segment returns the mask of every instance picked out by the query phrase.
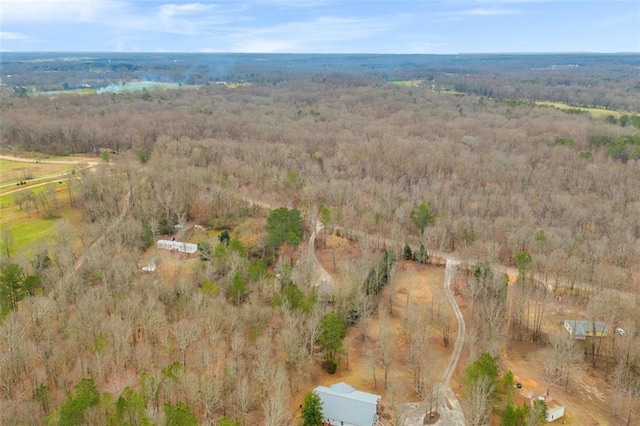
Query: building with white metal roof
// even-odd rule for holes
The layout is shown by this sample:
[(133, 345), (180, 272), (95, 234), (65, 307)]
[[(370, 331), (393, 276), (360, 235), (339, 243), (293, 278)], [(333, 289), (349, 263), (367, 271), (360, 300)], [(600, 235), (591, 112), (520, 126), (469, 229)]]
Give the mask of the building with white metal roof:
[(381, 397), (377, 395), (355, 390), (354, 388), (343, 382), (334, 384), (329, 387), (320, 386), (313, 390), (320, 398), (322, 402), (323, 420), (333, 426), (372, 426), (377, 423), (378, 415), (378, 402)]

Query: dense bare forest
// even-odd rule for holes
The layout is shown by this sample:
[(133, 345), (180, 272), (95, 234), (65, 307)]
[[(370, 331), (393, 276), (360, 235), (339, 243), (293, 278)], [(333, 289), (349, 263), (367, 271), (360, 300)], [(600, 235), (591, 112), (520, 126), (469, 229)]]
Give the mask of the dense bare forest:
[[(457, 255), (464, 264), (507, 265), (521, 272), (508, 297), (500, 289), (502, 279), (478, 268), (461, 287), (474, 325), (468, 340), (469, 361), (486, 351), (498, 359), (507, 339), (548, 341), (548, 359), (568, 358), (566, 346), (539, 333), (544, 312), (529, 313), (532, 300), (548, 301), (547, 287), (564, 289), (586, 307), (589, 316), (616, 327), (624, 317), (628, 337), (622, 352), (614, 341), (592, 347), (587, 359), (618, 387), (610, 403), (620, 409), (620, 421), (637, 418), (640, 376), (640, 320), (636, 297), (640, 283), (640, 142), (638, 88), (631, 75), (613, 82), (562, 90), (540, 79), (512, 87), (515, 77), (496, 82), (487, 74), (469, 78), (435, 75), (431, 83), (408, 86), (336, 74), (320, 79), (304, 77), (237, 87), (209, 84), (179, 89), (96, 95), (25, 96), (5, 89), (2, 98), (2, 152), (66, 155), (112, 151), (112, 160), (72, 180), (69, 192), (84, 215), (83, 231), (60, 228), (55, 244), (39, 244), (28, 255), (3, 259), (41, 277), (41, 288), (1, 319), (0, 422), (10, 424), (130, 424), (161, 423), (180, 418), (205, 424), (295, 424), (300, 393), (314, 377), (313, 363), (333, 357), (318, 338), (328, 313), (336, 311), (346, 324), (365, 320), (382, 301), (364, 283), (382, 255), (362, 241), (358, 260), (342, 260), (337, 268), (355, 284), (332, 305), (316, 300), (307, 256), (296, 241), (273, 243), (264, 204), (302, 212), (308, 238), (320, 212), (325, 226), (349, 235), (367, 234)], [(205, 261), (191, 259), (159, 275), (139, 274), (156, 238), (177, 231), (178, 240), (190, 223), (233, 231), (228, 240), (215, 241)], [(625, 110), (599, 116), (534, 105), (536, 99)], [(420, 203), (427, 203), (438, 219), (421, 231), (412, 218)], [(379, 347), (370, 355), (386, 368), (384, 341), (378, 337)], [(81, 252), (89, 253), (82, 267), (74, 269)], [(454, 92), (439, 91), (440, 85), (455, 84)], [(564, 380), (548, 373), (549, 384)], [(79, 410), (88, 397), (96, 401)], [(416, 387), (411, 398), (424, 396)], [(403, 257), (400, 244), (394, 258)]]
[[(435, 247), (453, 251), (459, 248), (486, 249), (494, 243), (489, 259), (514, 264), (514, 253), (524, 246), (571, 269), (563, 272), (548, 262), (541, 262), (556, 275), (573, 276), (581, 282), (593, 282), (595, 270), (604, 266), (631, 274), (640, 230), (638, 212), (637, 161), (624, 161), (638, 156), (637, 129), (554, 109), (515, 104), (481, 97), (438, 94), (424, 88), (407, 88), (388, 85), (333, 88), (303, 80), (278, 87), (254, 86), (231, 90), (221, 87), (204, 87), (194, 90), (158, 92), (147, 102), (138, 94), (23, 99), (13, 98), (4, 103), (3, 142), (24, 150), (68, 154), (96, 151), (100, 146), (157, 158), (157, 151), (189, 166), (202, 167), (234, 179), (239, 186), (277, 200), (310, 204), (326, 204), (340, 218), (339, 222), (372, 231), (407, 234), (411, 229), (408, 211), (423, 200), (429, 200), (442, 217), (429, 235)], [(615, 141), (628, 140), (622, 159), (611, 155), (612, 150), (598, 144), (598, 138)], [(291, 173), (300, 178), (295, 191), (285, 191), (293, 199), (282, 200), (283, 190)], [(172, 180), (176, 186), (183, 177), (191, 188), (198, 184), (187, 173)], [(534, 235), (543, 230), (547, 244), (534, 246)]]

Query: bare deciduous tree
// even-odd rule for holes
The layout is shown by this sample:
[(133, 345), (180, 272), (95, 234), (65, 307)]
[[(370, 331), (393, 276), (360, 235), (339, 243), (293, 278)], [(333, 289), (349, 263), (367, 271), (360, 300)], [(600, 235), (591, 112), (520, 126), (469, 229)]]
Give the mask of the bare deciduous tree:
[(545, 383), (547, 396), (551, 392), (551, 387), (555, 385), (563, 384), (567, 386), (572, 375), (576, 374), (578, 370), (578, 364), (581, 358), (580, 350), (576, 344), (572, 336), (566, 333), (552, 335), (550, 339), (549, 346), (540, 352), (539, 357), (539, 361), (542, 367), (541, 370), (543, 379)]
[(264, 424), (267, 426), (277, 426), (285, 424), (290, 424), (292, 420), (287, 406), (289, 392), (284, 372), (279, 368), (272, 377), (270, 389), (268, 393), (262, 402), (262, 408), (264, 415)]
[(492, 403), (491, 396), (495, 390), (493, 384), (488, 376), (481, 376), (478, 380), (474, 382), (469, 390), (469, 394), (463, 407), (465, 408), (465, 416), (470, 425), (475, 426), (482, 426), (489, 423), (489, 416)]
[(201, 330), (197, 324), (188, 320), (182, 320), (173, 324), (171, 330), (181, 352), (182, 362), (185, 369), (187, 368), (187, 360), (186, 351), (189, 346), (201, 336)]
[(380, 358), (380, 362), (384, 369), (384, 383), (385, 389), (387, 389), (390, 370), (394, 359), (394, 345), (395, 337), (389, 323), (388, 317), (384, 314), (383, 315), (384, 310), (380, 310), (379, 326), (378, 347)]

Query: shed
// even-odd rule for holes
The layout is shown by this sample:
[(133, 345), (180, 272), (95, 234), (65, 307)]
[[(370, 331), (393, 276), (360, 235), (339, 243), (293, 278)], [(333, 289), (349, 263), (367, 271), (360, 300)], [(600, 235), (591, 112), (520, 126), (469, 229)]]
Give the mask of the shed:
[(342, 382), (334, 384), (329, 387), (320, 386), (313, 390), (321, 398), (324, 421), (333, 426), (372, 426), (378, 421), (378, 402), (381, 396), (356, 390), (346, 383)]
[(552, 422), (564, 416), (565, 412), (565, 407), (559, 403), (551, 397), (547, 395), (541, 395), (531, 401), (532, 405), (536, 399), (544, 402), (547, 407), (547, 411), (546, 422)]
[(156, 269), (156, 263), (153, 261), (151, 261), (148, 265), (143, 267), (142, 270), (142, 271), (147, 272), (154, 272)]

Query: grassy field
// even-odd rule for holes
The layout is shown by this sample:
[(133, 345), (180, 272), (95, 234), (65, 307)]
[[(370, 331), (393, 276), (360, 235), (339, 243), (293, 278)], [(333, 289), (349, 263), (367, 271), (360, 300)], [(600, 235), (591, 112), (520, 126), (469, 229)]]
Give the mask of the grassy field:
[(76, 168), (75, 166), (66, 164), (38, 163), (31, 163), (12, 161), (0, 159), (0, 183), (13, 183), (21, 180), (41, 178), (51, 175), (62, 173), (70, 170)]
[[(13, 205), (15, 197), (23, 191), (27, 190), (31, 190), (36, 195), (43, 191), (47, 188), (47, 184), (31, 188), (27, 186), (20, 186), (21, 190), (16, 192), (8, 193), (10, 194), (5, 193), (0, 196), (0, 207), (5, 208), (9, 205)], [(66, 191), (68, 185), (65, 180), (62, 184), (57, 184), (56, 189), (57, 191), (62, 189)], [(13, 187), (9, 188), (13, 190)]]
[(628, 113), (614, 110), (610, 110), (602, 108), (596, 108), (578, 107), (569, 105), (564, 103), (543, 101), (536, 101), (535, 104), (539, 106), (550, 107), (556, 108), (562, 110), (579, 110), (584, 111), (590, 114), (596, 118), (604, 118), (611, 115), (617, 118)]
[[(578, 112), (583, 111), (598, 119), (603, 119), (610, 115), (618, 118), (626, 114), (635, 114), (632, 112), (623, 111), (604, 109), (606, 108), (594, 108), (570, 105), (565, 103), (546, 101), (525, 101), (523, 102), (530, 102), (530, 103), (540, 107), (550, 107), (565, 111), (573, 111)], [(457, 95), (462, 95), (466, 93), (460, 92), (448, 90), (433, 90), (439, 93)], [(402, 86), (410, 86), (411, 81), (400, 81), (392, 83)], [(518, 101), (511, 99), (502, 99), (505, 101), (519, 102)]]
[(61, 95), (88, 95), (97, 93), (97, 89), (89, 88), (84, 88), (80, 89), (59, 90), (51, 91), (38, 91), (34, 89), (35, 91), (28, 93), (31, 95), (43, 96), (46, 95), (54, 96)]
[(96, 156), (78, 155), (76, 156), (57, 156), (53, 157), (47, 156), (40, 157), (46, 161), (61, 162), (74, 162), (80, 164), (85, 163), (98, 162), (102, 160)]
[[(75, 165), (55, 163), (37, 162), (22, 162), (0, 159), (0, 222), (3, 228), (10, 229), (14, 240), (14, 255), (24, 254), (32, 244), (42, 241), (46, 241), (55, 234), (56, 225), (62, 220), (72, 223), (82, 223), (82, 212), (70, 205), (68, 182), (62, 178), (55, 176), (79, 168)], [(38, 211), (32, 208), (28, 211), (22, 210), (14, 201), (19, 194), (28, 190), (37, 196), (43, 191), (51, 187), (52, 184), (55, 189), (55, 197), (58, 208), (54, 215), (46, 215), (42, 208)], [(84, 162), (90, 158), (82, 157), (48, 157), (45, 161), (77, 161)], [(26, 185), (15, 186), (17, 181), (27, 181)], [(8, 193), (17, 189), (21, 191)]]
[[(4, 161), (13, 162), (23, 164), (26, 162), (20, 160), (37, 161), (46, 163), (49, 162), (54, 163), (58, 162), (73, 163), (79, 163), (77, 164), (100, 161), (99, 157), (92, 155), (83, 154), (63, 156), (52, 156), (42, 153), (22, 153), (18, 154), (6, 154)], [(12, 161), (12, 157), (16, 159), (16, 161)]]
[[(32, 244), (41, 241), (45, 241), (54, 235), (56, 224), (62, 220), (77, 224), (82, 222), (82, 212), (78, 209), (70, 206), (70, 202), (68, 194), (68, 188), (65, 182), (56, 189), (56, 200), (58, 205), (58, 209), (54, 218), (46, 218), (41, 208), (39, 212), (32, 210), (28, 212), (21, 210), (19, 206), (13, 203), (13, 198), (15, 194), (5, 195), (0, 197), (0, 220), (3, 228), (8, 228), (12, 233), (14, 240), (14, 254), (18, 255), (22, 253)], [(32, 189), (35, 194), (44, 190), (45, 186)]]
[(391, 81), (392, 84), (405, 87), (418, 87), (423, 85), (424, 81), (425, 80), (398, 80), (394, 81)]
[[(18, 190), (31, 188), (36, 189), (42, 185), (50, 182), (55, 183), (63, 182), (74, 171), (79, 170), (85, 167), (90, 163), (95, 163), (98, 159), (89, 157), (75, 157), (67, 156), (65, 157), (42, 157), (34, 158), (20, 157), (24, 160), (35, 160), (38, 162), (13, 161), (9, 159), (0, 158), (0, 194), (5, 194)], [(20, 181), (25, 183), (22, 185), (17, 185)]]
[(230, 88), (249, 87), (253, 84), (249, 82), (230, 82), (225, 85)]

